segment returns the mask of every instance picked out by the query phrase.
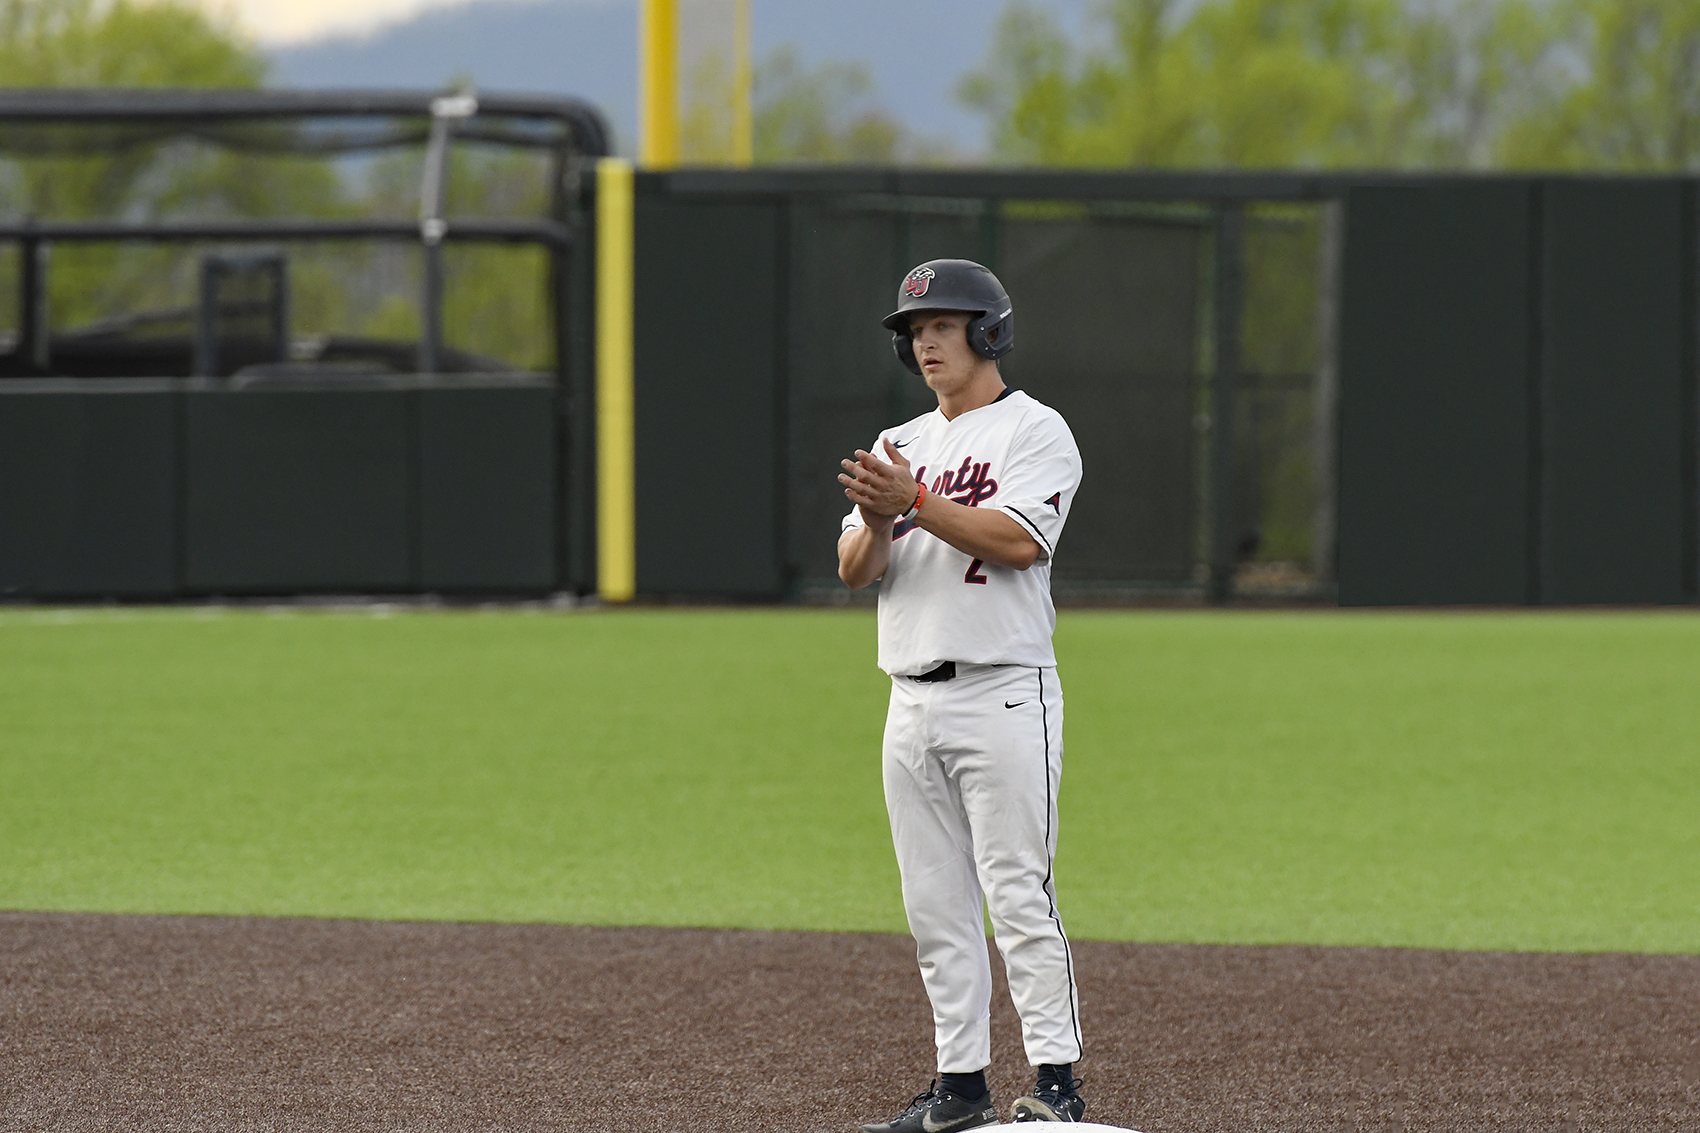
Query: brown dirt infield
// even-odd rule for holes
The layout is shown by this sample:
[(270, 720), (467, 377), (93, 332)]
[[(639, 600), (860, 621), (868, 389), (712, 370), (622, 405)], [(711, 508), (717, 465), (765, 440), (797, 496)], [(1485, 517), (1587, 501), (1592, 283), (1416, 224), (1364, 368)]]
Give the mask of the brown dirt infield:
[[(930, 1077), (930, 1021), (907, 938), (835, 934), (0, 913), (0, 1130), (393, 1130), (848, 1131), (860, 1120), (888, 1116)], [(1449, 953), (1395, 950), (1081, 943), (1076, 948), (1089, 1058), (1080, 1065), (1092, 1120), (1156, 1131), (1467, 1129), (1685, 1130), (1700, 1127), (1700, 957)], [(1001, 985), (994, 1014), (994, 1088), (1001, 1106), (1030, 1083)]]

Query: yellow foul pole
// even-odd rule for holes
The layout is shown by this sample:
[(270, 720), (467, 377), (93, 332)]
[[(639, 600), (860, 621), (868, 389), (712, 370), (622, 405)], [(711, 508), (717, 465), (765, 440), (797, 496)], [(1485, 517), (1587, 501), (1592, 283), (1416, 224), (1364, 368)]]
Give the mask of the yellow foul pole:
[(751, 0), (734, 0), (734, 58), (732, 156), (734, 166), (747, 167), (753, 163), (753, 121), (752, 98), (753, 76), (751, 45)]
[(635, 451), (633, 342), (634, 198), (633, 167), (624, 160), (609, 158), (598, 162), (596, 208), (596, 401), (597, 568), (598, 590), (605, 602), (628, 602), (635, 594)]
[(678, 159), (677, 0), (641, 0), (640, 35), (640, 163), (647, 167), (666, 168), (675, 165)]

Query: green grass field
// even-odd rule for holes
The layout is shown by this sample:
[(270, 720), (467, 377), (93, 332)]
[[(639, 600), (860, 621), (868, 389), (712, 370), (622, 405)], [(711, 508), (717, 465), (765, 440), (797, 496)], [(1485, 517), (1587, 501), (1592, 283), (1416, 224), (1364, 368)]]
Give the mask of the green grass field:
[[(804, 610), (729, 611), (288, 613), (187, 610), (0, 612), (0, 908), (903, 930), (879, 783), (878, 750), (887, 681), (874, 667), (871, 614)], [(1689, 614), (1063, 613), (1056, 636), (1068, 711), (1059, 886), (1064, 917), (1076, 937), (1160, 941), (1301, 942), (1505, 949), (1700, 951), (1700, 617)]]

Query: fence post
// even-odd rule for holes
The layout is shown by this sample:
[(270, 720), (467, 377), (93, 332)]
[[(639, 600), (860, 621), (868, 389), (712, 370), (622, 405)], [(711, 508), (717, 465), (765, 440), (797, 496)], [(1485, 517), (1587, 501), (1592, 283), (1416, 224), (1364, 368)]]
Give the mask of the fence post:
[(1214, 371), (1212, 380), (1211, 439), (1211, 533), (1208, 596), (1212, 602), (1223, 602), (1231, 598), (1237, 546), (1234, 489), (1236, 385), (1240, 367), (1241, 325), (1243, 294), (1244, 212), (1240, 203), (1225, 203), (1219, 207), (1215, 247), (1214, 346)]
[(1683, 186), (1681, 202), (1681, 380), (1681, 445), (1683, 534), (1682, 539), (1682, 591), (1690, 603), (1700, 599), (1700, 450), (1700, 374), (1700, 279), (1700, 265), (1697, 261), (1697, 199), (1700, 195), (1700, 184), (1691, 179)]
[(1334, 582), (1336, 563), (1335, 552), (1338, 420), (1338, 354), (1341, 260), (1343, 244), (1344, 200), (1328, 200), (1319, 209), (1318, 291), (1317, 320), (1318, 350), (1312, 402), (1312, 464), (1315, 493), (1312, 526), (1312, 572), (1318, 587)]
[(453, 128), (456, 121), (471, 117), (477, 113), (476, 95), (464, 94), (433, 98), (430, 107), (432, 120), (424, 162), (420, 202), (420, 218), (423, 264), (423, 286), (418, 370), (423, 374), (435, 374), (442, 366), (443, 336), (444, 273), (442, 258), (442, 243), (447, 230), (445, 215)]
[(673, 167), (678, 161), (677, 128), (678, 108), (677, 53), (677, 0), (640, 0), (639, 161), (645, 168), (662, 169)]
[(18, 355), (37, 373), (46, 373), (50, 363), (50, 327), (47, 288), (47, 266), (50, 244), (30, 235), (19, 242), (20, 267), (19, 276)]
[(596, 390), (597, 576), (599, 593), (605, 601), (625, 602), (635, 595), (635, 446), (633, 285), (634, 281), (634, 186), (632, 165), (622, 160), (607, 158), (598, 161), (596, 203)]

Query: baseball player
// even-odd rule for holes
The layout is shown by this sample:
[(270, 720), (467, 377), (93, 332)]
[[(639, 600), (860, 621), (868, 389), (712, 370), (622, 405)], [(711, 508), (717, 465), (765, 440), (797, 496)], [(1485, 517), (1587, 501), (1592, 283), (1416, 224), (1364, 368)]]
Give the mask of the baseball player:
[(878, 611), (879, 665), (893, 680), (883, 746), (884, 787), (906, 911), (935, 1020), (938, 1077), (894, 1119), (862, 1126), (863, 1133), (946, 1133), (999, 1121), (988, 1086), (991, 975), (983, 919), (987, 906), (1037, 1081), (1033, 1093), (1014, 1102), (1010, 1120), (1081, 1121), (1085, 1106), (1072, 1070), (1082, 1051), (1072, 956), (1056, 906), (1052, 874), (1061, 765), (1063, 703), (1054, 661), (1050, 563), (1082, 474), (1078, 447), (1060, 414), (1002, 382), (997, 361), (1013, 347), (1013, 305), (990, 270), (966, 260), (933, 260), (910, 271), (900, 286), (898, 309), (885, 319), (898, 357), (937, 394), (938, 409), (881, 434), (872, 451), (857, 451), (838, 477), (852, 505), (838, 544), (840, 578), (853, 589), (881, 580)]

